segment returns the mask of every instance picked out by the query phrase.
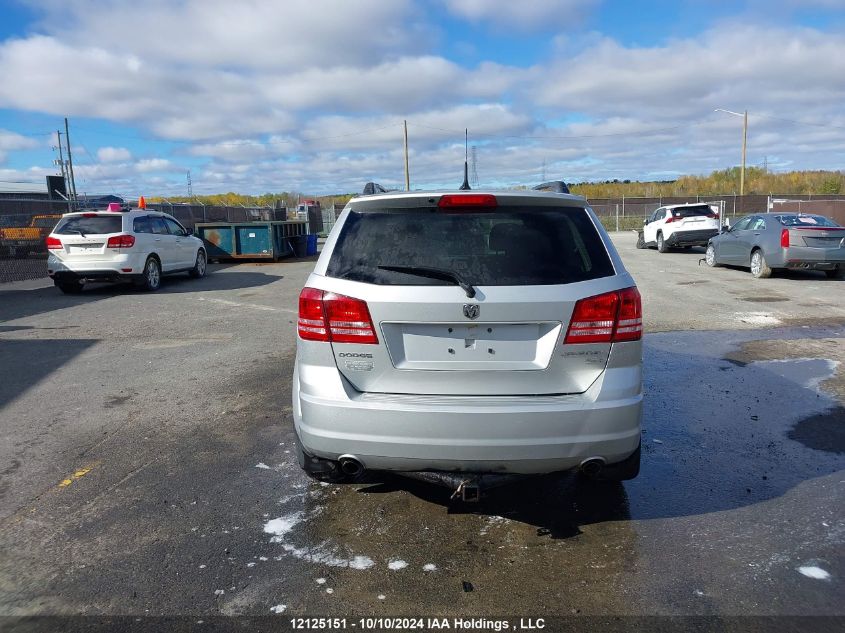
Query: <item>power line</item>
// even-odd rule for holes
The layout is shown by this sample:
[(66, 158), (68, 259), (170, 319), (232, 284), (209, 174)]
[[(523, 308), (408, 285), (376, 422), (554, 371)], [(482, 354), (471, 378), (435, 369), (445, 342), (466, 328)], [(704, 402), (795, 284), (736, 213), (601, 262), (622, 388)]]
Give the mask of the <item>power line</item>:
[[(245, 139), (243, 140), (214, 142), (214, 140), (198, 140), (192, 141), (188, 140), (164, 141), (176, 144), (191, 145), (238, 146), (261, 145), (275, 145), (292, 144), (296, 141), (286, 139), (268, 140), (265, 141)], [(349, 137), (361, 135), (395, 127), (401, 127), (400, 123), (395, 123), (375, 128), (371, 128), (343, 134), (317, 137), (304, 137), (302, 140), (307, 142)], [(107, 136), (131, 138), (150, 141), (151, 139), (142, 137), (135, 135), (122, 135), (109, 132), (96, 132), (103, 136)], [(85, 130), (92, 131), (90, 128), (81, 128)]]
[(758, 117), (763, 118), (782, 121), (800, 125), (804, 125), (818, 127), (840, 129), (845, 129), (845, 126), (835, 125), (828, 123), (819, 123), (806, 121), (802, 121), (757, 113), (749, 114), (750, 118)]
[[(477, 134), (480, 138), (503, 139), (547, 140), (573, 140), (577, 139), (648, 135), (692, 127), (704, 124), (704, 120), (700, 122), (692, 122), (665, 128), (628, 132), (582, 135), (551, 136), (517, 135)], [(416, 126), (457, 134), (461, 131), (421, 124), (417, 123)]]

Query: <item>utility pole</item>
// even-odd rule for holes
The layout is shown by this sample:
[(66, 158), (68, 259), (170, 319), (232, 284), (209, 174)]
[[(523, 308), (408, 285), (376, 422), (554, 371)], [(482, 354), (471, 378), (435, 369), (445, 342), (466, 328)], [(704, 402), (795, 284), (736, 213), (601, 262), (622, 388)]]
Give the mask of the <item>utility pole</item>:
[(188, 193), (189, 199), (193, 200), (192, 184), (191, 177), (191, 173), (189, 169), (187, 172), (187, 183)]
[(65, 135), (68, 153), (68, 165), (70, 177), (70, 193), (75, 207), (78, 206), (78, 199), (75, 184), (75, 178), (74, 176), (69, 131), (68, 120), (66, 116), (64, 120), (65, 124)]
[(468, 129), (465, 129), (465, 152), (464, 175), (464, 179), (462, 184), (459, 188), (459, 190), (469, 190), (471, 189), (470, 185), (468, 181)]
[[(65, 194), (69, 194), (68, 187), (68, 182), (63, 154), (61, 136), (61, 132), (57, 130), (58, 147), (59, 155), (59, 163), (61, 167), (61, 174), (63, 179), (65, 190)], [(70, 196), (66, 196), (66, 200), (68, 204), (68, 212), (72, 212), (72, 208), (70, 198)], [(52, 199), (52, 192), (50, 192), (51, 196)]]
[(409, 159), (408, 136), (407, 120), (404, 120), (404, 158), (405, 180), (405, 185), (406, 191), (410, 191)]
[(61, 168), (61, 174), (65, 182), (66, 194), (67, 192), (67, 182), (66, 165), (63, 156), (63, 150), (61, 138), (61, 132), (57, 130), (58, 147), (59, 157), (58, 162)]
[(741, 176), (740, 183), (740, 196), (744, 196), (744, 186), (746, 166), (747, 131), (748, 125), (748, 115), (746, 109), (743, 116), (743, 133), (742, 156)]

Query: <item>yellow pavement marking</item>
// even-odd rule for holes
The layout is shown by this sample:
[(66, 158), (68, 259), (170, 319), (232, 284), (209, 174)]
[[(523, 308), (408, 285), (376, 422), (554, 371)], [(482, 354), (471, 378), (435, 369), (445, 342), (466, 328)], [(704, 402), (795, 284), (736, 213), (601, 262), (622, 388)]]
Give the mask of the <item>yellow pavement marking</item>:
[(96, 465), (96, 463), (94, 463), (79, 469), (75, 471), (68, 477), (62, 480), (58, 485), (59, 488), (64, 488), (69, 486), (75, 481), (81, 478), (90, 472)]

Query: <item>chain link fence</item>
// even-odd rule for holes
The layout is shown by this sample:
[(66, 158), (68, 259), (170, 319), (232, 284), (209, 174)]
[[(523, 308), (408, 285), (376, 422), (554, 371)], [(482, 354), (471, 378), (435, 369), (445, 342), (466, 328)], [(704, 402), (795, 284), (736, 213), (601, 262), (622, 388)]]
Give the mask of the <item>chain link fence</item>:
[(61, 211), (67, 211), (65, 207), (57, 213), (48, 208), (42, 208), (46, 213), (33, 212), (29, 213), (0, 214), (0, 282), (20, 281), (46, 276), (46, 266), (47, 252), (44, 240), (61, 216)]
[[(782, 212), (816, 213), (830, 217), (845, 226), (845, 196), (783, 195), (726, 195), (712, 196), (590, 199), (589, 203), (608, 231), (641, 229), (644, 220), (658, 208), (665, 205), (698, 202), (714, 205), (721, 210), (723, 218), (731, 223), (738, 217), (749, 213)], [(0, 283), (45, 277), (47, 255), (45, 239), (62, 214), (68, 211), (67, 203), (59, 201), (4, 199), (0, 201)], [(148, 208), (170, 214), (186, 226), (193, 228), (197, 223), (211, 222), (281, 221), (289, 219), (287, 208), (214, 206), (198, 204), (164, 203), (148, 203)], [(330, 232), (345, 204), (326, 205), (321, 211), (322, 235)]]
[(642, 227), (643, 221), (659, 207), (671, 204), (704, 203), (714, 206), (720, 210), (722, 218), (732, 225), (738, 217), (753, 213), (800, 212), (824, 215), (845, 226), (845, 195), (819, 195), (811, 194), (799, 195), (753, 194), (742, 196), (731, 193), (711, 196), (632, 198), (616, 198), (590, 199), (589, 202), (607, 230), (636, 230)]

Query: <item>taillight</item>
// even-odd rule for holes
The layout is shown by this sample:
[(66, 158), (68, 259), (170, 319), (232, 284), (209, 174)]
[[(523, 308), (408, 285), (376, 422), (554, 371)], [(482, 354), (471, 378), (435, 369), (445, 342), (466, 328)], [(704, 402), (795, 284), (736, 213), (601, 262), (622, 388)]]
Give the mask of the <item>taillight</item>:
[(362, 300), (328, 292), (322, 297), (328, 319), (329, 329), (332, 342), (352, 342), (376, 344), (377, 340), (367, 304)]
[(618, 316), (613, 340), (614, 342), (625, 341), (633, 341), (641, 339), (643, 330), (641, 296), (636, 287), (630, 287), (619, 292), (620, 299)]
[(707, 217), (711, 219), (718, 219), (719, 217), (719, 213), (717, 212), (713, 212), (707, 215)]
[(643, 331), (642, 320), (641, 297), (636, 287), (629, 288), (579, 300), (576, 304), (565, 339), (563, 344), (596, 343), (603, 343), (640, 340)]
[(134, 246), (135, 241), (135, 237), (131, 235), (127, 235), (118, 235), (110, 237), (107, 242), (107, 248), (129, 248)]
[(373, 323), (366, 302), (362, 300), (307, 287), (300, 294), (299, 305), (298, 333), (302, 339), (309, 340), (345, 343), (378, 344)]
[(299, 299), (298, 333), (301, 338), (306, 340), (329, 341), (328, 331), (326, 325), (323, 304), (323, 291), (307, 287), (302, 290)]
[(618, 312), (619, 296), (618, 291), (579, 300), (576, 304), (565, 341), (566, 344), (575, 343), (588, 343), (611, 342), (616, 319)]
[(780, 237), (780, 243), (781, 247), (786, 248), (790, 247), (790, 243), (789, 230), (787, 229), (782, 229)]
[(62, 249), (63, 245), (59, 239), (51, 236), (46, 237), (46, 245), (47, 249), (51, 250)]

